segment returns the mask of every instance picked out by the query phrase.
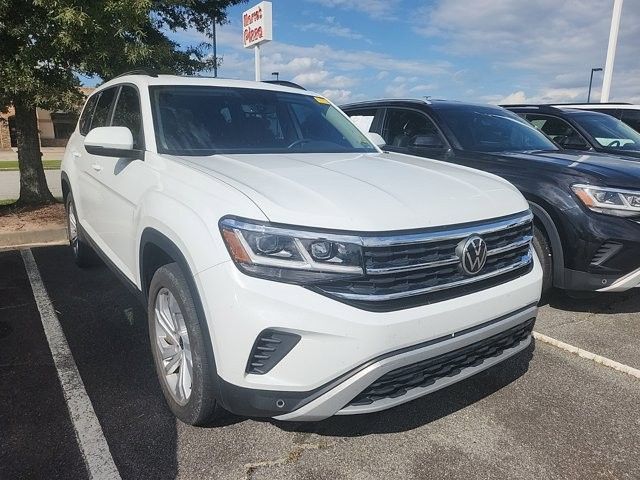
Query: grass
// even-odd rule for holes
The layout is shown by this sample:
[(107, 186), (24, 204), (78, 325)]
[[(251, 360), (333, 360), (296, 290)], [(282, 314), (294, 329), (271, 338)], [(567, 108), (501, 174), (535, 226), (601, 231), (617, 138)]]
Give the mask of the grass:
[(10, 205), (16, 202), (16, 199), (0, 199), (0, 206)]
[[(5, 171), (19, 171), (18, 164), (18, 160), (0, 160), (0, 172)], [(60, 169), (61, 160), (43, 160), (44, 170), (56, 170)]]

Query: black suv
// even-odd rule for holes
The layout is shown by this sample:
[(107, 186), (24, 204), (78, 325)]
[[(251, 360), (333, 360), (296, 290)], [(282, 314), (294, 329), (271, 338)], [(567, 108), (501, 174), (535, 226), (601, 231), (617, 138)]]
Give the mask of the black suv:
[(559, 108), (545, 105), (511, 106), (503, 106), (524, 118), (562, 147), (569, 149), (588, 151), (593, 151), (640, 158), (640, 133), (635, 130), (625, 123), (607, 114), (592, 111), (567, 108)]
[(553, 286), (569, 290), (623, 291), (640, 285), (640, 162), (632, 159), (601, 154), (563, 150), (519, 116), (499, 107), (438, 100), (381, 100), (346, 105), (342, 107), (354, 122), (387, 150), (460, 164), (494, 173), (513, 183), (529, 201), (535, 217), (534, 247), (543, 265), (545, 290)]

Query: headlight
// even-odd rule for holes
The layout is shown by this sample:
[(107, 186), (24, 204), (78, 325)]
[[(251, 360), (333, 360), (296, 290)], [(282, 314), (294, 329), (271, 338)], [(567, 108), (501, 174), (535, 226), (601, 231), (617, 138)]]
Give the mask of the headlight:
[(593, 211), (601, 213), (623, 217), (633, 217), (640, 216), (640, 191), (632, 191), (606, 187), (602, 187), (587, 185), (574, 185), (571, 187), (583, 204)]
[(220, 220), (220, 228), (222, 236), (232, 258), (240, 270), (251, 275), (293, 283), (310, 283), (347, 277), (363, 275), (361, 237), (330, 234), (291, 227), (280, 227), (227, 217)]

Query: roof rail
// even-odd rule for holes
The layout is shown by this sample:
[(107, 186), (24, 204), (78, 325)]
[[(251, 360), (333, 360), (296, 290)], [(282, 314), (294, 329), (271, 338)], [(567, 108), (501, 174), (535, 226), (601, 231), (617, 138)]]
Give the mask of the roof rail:
[(564, 103), (558, 103), (548, 104), (551, 105), (560, 105), (564, 106), (579, 105), (589, 105), (593, 104), (594, 106), (601, 105), (631, 105), (631, 103), (629, 102), (572, 102), (570, 103), (568, 102)]
[(265, 80), (261, 82), (271, 84), (283, 86), (299, 89), (307, 91), (306, 90), (306, 88), (305, 88), (300, 85), (290, 81), (282, 80)]
[(559, 109), (553, 105), (545, 104), (501, 104), (500, 107), (508, 109), (511, 108), (536, 108), (540, 110), (551, 111), (558, 111)]
[(157, 77), (159, 72), (142, 69), (135, 69), (137, 70), (133, 70), (125, 72), (124, 72), (112, 78), (117, 78), (129, 75), (144, 75), (146, 76)]

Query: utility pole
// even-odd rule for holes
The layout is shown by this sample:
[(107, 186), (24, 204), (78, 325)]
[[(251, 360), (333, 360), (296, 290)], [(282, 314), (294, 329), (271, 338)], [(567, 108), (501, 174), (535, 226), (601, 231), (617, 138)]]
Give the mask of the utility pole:
[(218, 78), (217, 50), (216, 29), (217, 17), (213, 17), (212, 39), (213, 56), (214, 62), (214, 68), (213, 66), (214, 74), (214, 78)]
[(611, 25), (604, 75), (601, 97), (601, 103), (608, 102), (610, 93), (614, 63), (616, 51), (623, 1), (624, 0), (614, 0)]

